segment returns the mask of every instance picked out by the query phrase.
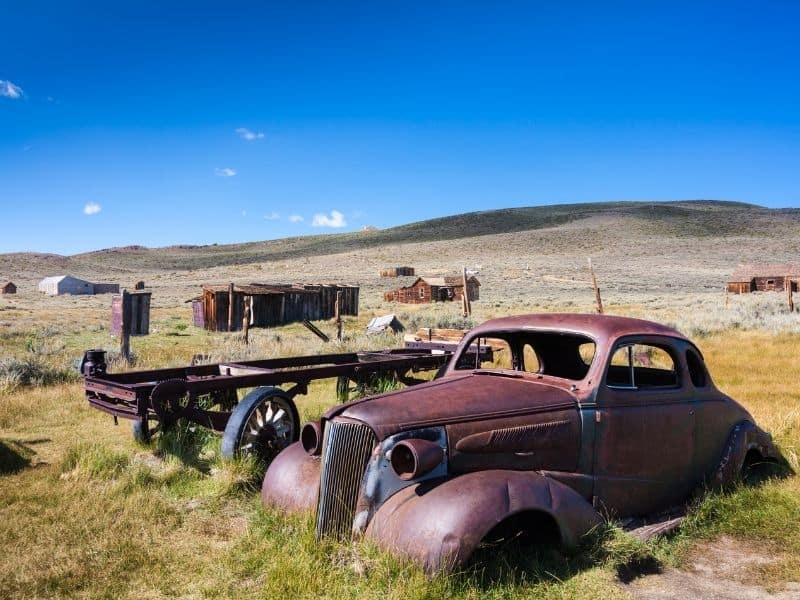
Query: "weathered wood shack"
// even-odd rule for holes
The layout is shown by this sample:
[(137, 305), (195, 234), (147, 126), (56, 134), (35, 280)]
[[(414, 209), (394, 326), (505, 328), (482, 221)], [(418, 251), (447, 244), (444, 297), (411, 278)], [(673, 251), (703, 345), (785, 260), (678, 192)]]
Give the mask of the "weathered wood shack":
[(111, 334), (118, 335), (122, 333), (124, 324), (127, 324), (129, 335), (149, 335), (151, 292), (136, 291), (131, 293), (125, 292), (121, 295), (112, 296)]
[(380, 271), (380, 276), (384, 278), (390, 278), (408, 276), (415, 276), (415, 271), (414, 267), (402, 266), (397, 266), (395, 267), (391, 267)]
[(17, 294), (17, 287), (13, 282), (9, 281), (0, 282), (0, 294)]
[(758, 291), (772, 291), (781, 292), (786, 291), (787, 279), (790, 283), (792, 291), (798, 291), (798, 279), (800, 279), (800, 265), (783, 263), (779, 264), (740, 264), (736, 269), (727, 282), (727, 292), (737, 294), (748, 293)]
[(94, 294), (116, 294), (120, 293), (120, 285), (113, 283), (94, 283), (93, 286), (94, 290)]
[[(461, 301), (464, 293), (464, 285), (462, 276), (445, 276), (443, 277), (418, 277), (411, 284), (386, 293), (384, 300), (410, 304), (418, 304), (436, 302)], [(480, 282), (473, 276), (467, 277), (468, 298), (472, 301), (479, 300), (480, 288)]]
[[(251, 305), (250, 327), (271, 327), (296, 322), (329, 319), (334, 318), (337, 292), (341, 292), (340, 315), (358, 316), (359, 287), (339, 284), (251, 284), (247, 285), (209, 285), (203, 286), (202, 307), (202, 325), (209, 331), (239, 331), (242, 327), (245, 299), (250, 297)], [(199, 315), (194, 311), (193, 321), (198, 324)], [(233, 299), (232, 310), (229, 309), (231, 295)]]

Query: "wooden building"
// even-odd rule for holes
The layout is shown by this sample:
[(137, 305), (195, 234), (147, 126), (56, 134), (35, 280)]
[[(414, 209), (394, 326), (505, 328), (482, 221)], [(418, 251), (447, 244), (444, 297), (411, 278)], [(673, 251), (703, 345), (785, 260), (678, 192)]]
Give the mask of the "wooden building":
[[(384, 300), (410, 304), (418, 304), (436, 302), (461, 301), (464, 293), (463, 276), (445, 276), (443, 277), (418, 277), (411, 284), (386, 293)], [(468, 296), (471, 301), (479, 300), (480, 282), (473, 276), (469, 276), (467, 280)]]
[[(202, 320), (193, 302), (193, 322), (197, 324), (202, 321), (202, 326), (211, 331), (236, 331), (242, 328), (245, 300), (251, 298), (251, 327), (272, 327), (296, 322), (329, 319), (334, 318), (337, 292), (341, 292), (340, 315), (358, 316), (359, 287), (336, 284), (255, 284), (246, 285), (207, 285), (203, 287), (202, 306)], [(233, 309), (229, 312), (231, 295), (233, 299)], [(229, 329), (229, 317), (232, 324)]]
[(112, 296), (111, 333), (115, 335), (120, 335), (127, 324), (128, 334), (136, 336), (149, 334), (151, 293), (140, 291), (130, 292), (125, 291), (120, 295)]
[(0, 294), (17, 294), (17, 287), (13, 282), (9, 281), (0, 282)]
[(737, 294), (759, 291), (773, 291), (782, 292), (786, 291), (786, 279), (790, 281), (792, 291), (798, 291), (798, 280), (800, 280), (800, 264), (740, 264), (729, 279), (727, 283), (727, 292)]
[(402, 266), (397, 266), (381, 270), (379, 275), (383, 278), (390, 278), (408, 276), (415, 276), (415, 271), (414, 267)]

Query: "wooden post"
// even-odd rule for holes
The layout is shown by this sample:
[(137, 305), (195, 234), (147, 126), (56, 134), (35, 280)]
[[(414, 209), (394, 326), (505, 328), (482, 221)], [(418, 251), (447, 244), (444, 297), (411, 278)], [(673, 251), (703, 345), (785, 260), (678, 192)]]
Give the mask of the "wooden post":
[(591, 277), (592, 286), (594, 290), (595, 295), (596, 309), (599, 315), (604, 313), (600, 290), (597, 284), (595, 273), (593, 269), (592, 261), (591, 256), (588, 261)]
[(794, 312), (794, 304), (792, 290), (792, 282), (791, 277), (787, 276), (784, 278), (785, 284), (787, 291), (787, 296), (789, 312), (792, 313)]
[(463, 296), (464, 317), (471, 316), (471, 305), (469, 296), (469, 292), (467, 276), (467, 270), (465, 266), (462, 269)]
[(243, 340), (245, 345), (249, 345), (249, 329), (252, 311), (251, 304), (252, 306), (252, 296), (246, 296), (244, 299), (244, 308), (243, 313), (244, 313), (242, 326), (243, 334)]
[(130, 331), (131, 309), (130, 294), (123, 288), (122, 293), (121, 320), (120, 345), (120, 354), (122, 358), (126, 363), (130, 364)]
[(229, 299), (228, 316), (228, 320), (227, 331), (233, 331), (234, 300), (234, 284), (230, 282), (228, 291)]
[(341, 341), (343, 336), (343, 329), (341, 315), (341, 311), (342, 291), (337, 291), (336, 294), (334, 310), (335, 312), (335, 320), (337, 332), (337, 340)]

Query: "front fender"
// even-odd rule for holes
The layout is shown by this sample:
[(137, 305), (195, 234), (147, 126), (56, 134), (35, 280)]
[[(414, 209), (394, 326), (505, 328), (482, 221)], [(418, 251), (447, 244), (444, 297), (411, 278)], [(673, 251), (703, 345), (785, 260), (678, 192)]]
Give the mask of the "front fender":
[(320, 474), (320, 457), (308, 455), (299, 442), (295, 442), (282, 451), (270, 464), (264, 476), (261, 495), (263, 505), (267, 507), (276, 507), (289, 512), (300, 512), (314, 510), (318, 501)]
[(601, 517), (584, 498), (567, 486), (537, 472), (525, 471), (487, 470), (463, 475), (437, 483), (427, 482), (405, 488), (388, 499), (375, 514), (366, 529), (365, 536), (384, 548), (414, 560), (428, 572), (449, 571), (463, 564), (492, 529), (509, 516), (526, 511), (540, 511), (552, 516), (558, 526), (562, 544), (567, 547), (575, 546), (586, 533), (601, 522)]

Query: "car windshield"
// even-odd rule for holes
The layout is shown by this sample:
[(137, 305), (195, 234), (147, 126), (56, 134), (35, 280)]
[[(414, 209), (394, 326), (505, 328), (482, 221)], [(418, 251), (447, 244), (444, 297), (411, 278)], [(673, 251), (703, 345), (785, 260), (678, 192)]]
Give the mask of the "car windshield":
[(581, 380), (585, 377), (594, 358), (596, 347), (595, 342), (589, 337), (575, 333), (544, 331), (517, 331), (510, 332), (492, 332), (473, 337), (469, 345), (464, 347), (456, 362), (455, 370), (502, 369), (534, 373), (572, 380)]

